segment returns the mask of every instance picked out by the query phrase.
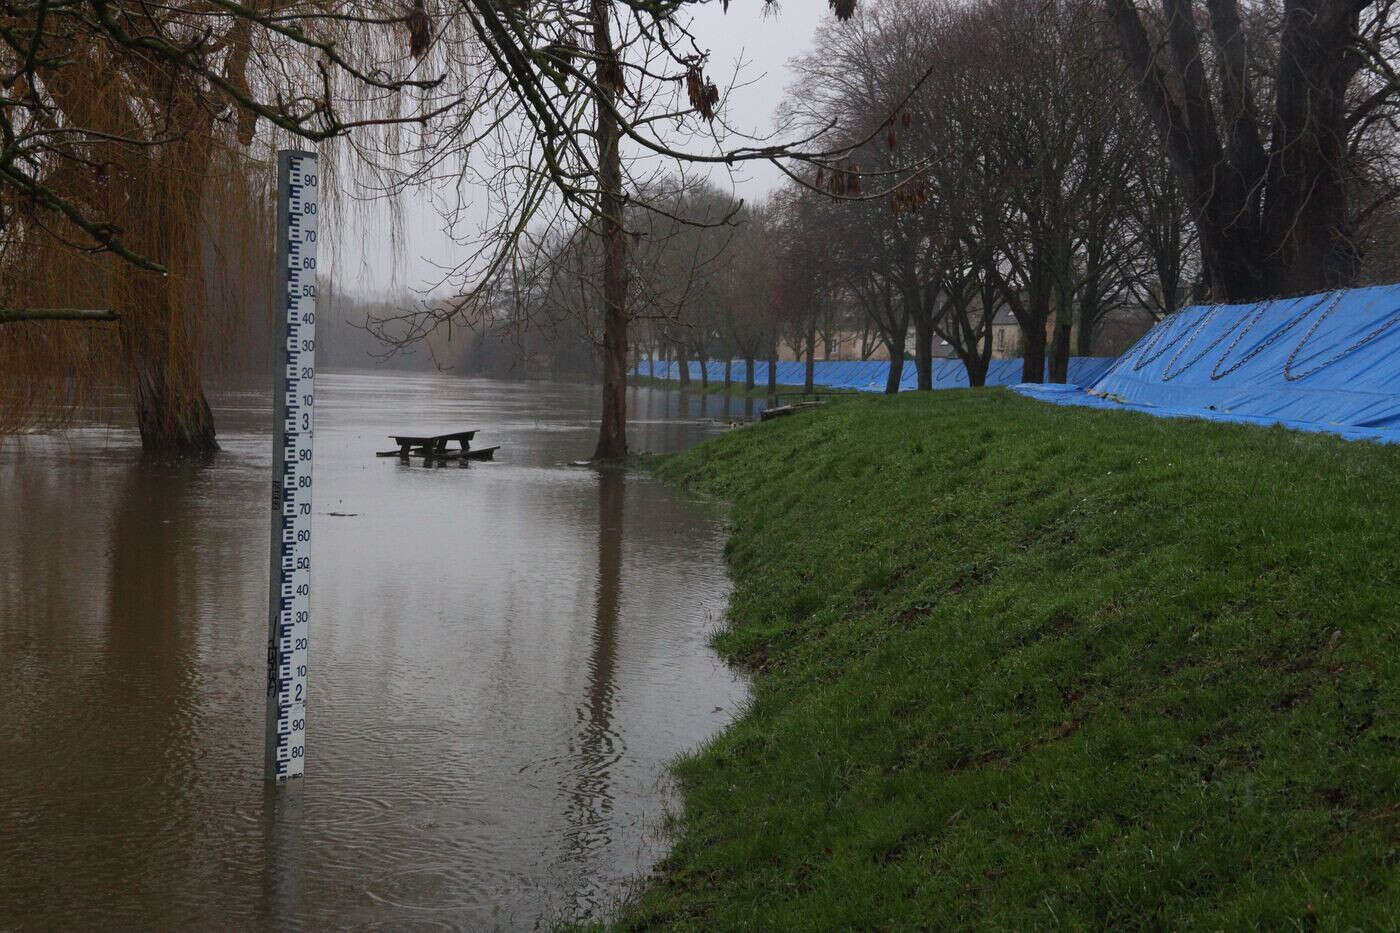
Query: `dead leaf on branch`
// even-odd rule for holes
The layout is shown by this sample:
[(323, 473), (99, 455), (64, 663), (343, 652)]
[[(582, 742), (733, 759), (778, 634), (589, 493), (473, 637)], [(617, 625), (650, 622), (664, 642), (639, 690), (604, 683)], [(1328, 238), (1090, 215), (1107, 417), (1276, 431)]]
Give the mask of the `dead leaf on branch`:
[(688, 67), (685, 78), (688, 97), (691, 107), (708, 121), (713, 121), (716, 115), (715, 108), (719, 101), (719, 93), (715, 83), (706, 81), (698, 65), (693, 64)]
[(599, 62), (597, 73), (598, 83), (615, 95), (621, 95), (625, 88), (622, 66), (616, 61)]
[(425, 9), (424, 0), (413, 0), (413, 5), (406, 19), (406, 23), (409, 33), (409, 45), (411, 56), (421, 59), (428, 49), (431, 41), (431, 24)]
[(553, 43), (533, 53), (541, 68), (551, 79), (562, 93), (567, 90), (569, 72), (573, 67), (578, 50), (574, 46), (558, 43)]
[(834, 12), (838, 19), (844, 21), (850, 20), (854, 14), (856, 4), (856, 0), (829, 0), (829, 6)]
[(923, 207), (928, 199), (927, 186), (921, 182), (917, 187), (896, 189), (891, 196), (891, 205), (893, 213), (897, 216), (902, 211), (906, 210), (915, 211)]
[(850, 195), (859, 195), (861, 191), (861, 179), (860, 166), (852, 160), (829, 167), (829, 173), (824, 175), (823, 170), (819, 167), (814, 186), (819, 189), (824, 187), (831, 195), (839, 197)]

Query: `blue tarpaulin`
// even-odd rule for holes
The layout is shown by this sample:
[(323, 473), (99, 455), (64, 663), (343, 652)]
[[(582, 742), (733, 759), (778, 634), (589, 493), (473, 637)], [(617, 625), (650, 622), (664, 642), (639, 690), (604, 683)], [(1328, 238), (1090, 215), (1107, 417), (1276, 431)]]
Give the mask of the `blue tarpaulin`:
[(1081, 386), (1018, 385), (1017, 392), (1055, 403), (1140, 410), (1157, 415), (1278, 425), (1400, 444), (1400, 285), (1338, 291), (1253, 305), (1193, 306), (1161, 321), (1094, 381), (1071, 379)]
[[(816, 361), (814, 365), (814, 384), (823, 387), (875, 392), (884, 392), (889, 370), (888, 361)], [(959, 360), (934, 360), (932, 369), (933, 387), (937, 389), (967, 388), (969, 384), (965, 368)], [(1096, 379), (1114, 363), (1117, 358), (1075, 357), (1070, 360), (1069, 375), (1072, 382), (1087, 385)], [(1010, 386), (1021, 382), (1022, 363), (1020, 359), (990, 361), (986, 384), (992, 386)], [(789, 386), (805, 385), (805, 363), (801, 361), (779, 361), (777, 365), (777, 384)], [(678, 379), (679, 364), (643, 360), (633, 374), (672, 380)], [(917, 389), (917, 369), (912, 361), (906, 361), (901, 374), (901, 392)], [(709, 382), (723, 382), (725, 362), (709, 362), (705, 369)], [(747, 364), (740, 360), (732, 362), (731, 377), (736, 383), (744, 384)], [(767, 362), (756, 362), (754, 383), (759, 387), (767, 384), (768, 369)], [(691, 379), (699, 381), (701, 368), (699, 362), (689, 362)]]

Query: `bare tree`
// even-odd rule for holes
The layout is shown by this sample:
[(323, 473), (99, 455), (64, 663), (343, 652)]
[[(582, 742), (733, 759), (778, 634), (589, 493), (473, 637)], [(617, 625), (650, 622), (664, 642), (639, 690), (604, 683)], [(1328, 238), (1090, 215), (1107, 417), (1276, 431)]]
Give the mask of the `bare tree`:
[[(388, 338), (410, 341), (451, 322), (479, 325), (490, 320), (490, 297), (500, 282), (514, 279), (535, 245), (561, 231), (585, 231), (601, 243), (599, 284), (605, 320), (598, 339), (604, 374), (603, 416), (595, 458), (615, 458), (625, 454), (625, 388), (630, 325), (637, 319), (628, 306), (629, 242), (640, 231), (627, 225), (630, 211), (665, 211), (648, 194), (663, 172), (681, 177), (696, 163), (723, 166), (754, 159), (827, 161), (840, 151), (802, 151), (802, 141), (729, 145), (720, 140), (736, 137), (724, 124), (724, 92), (707, 75), (707, 56), (683, 23), (683, 0), (556, 0), (500, 6), (455, 0), (437, 17), (441, 37), (426, 59), (459, 76), (455, 97), (471, 103), (427, 119), (420, 137), (432, 142), (399, 147), (361, 138), (360, 154), (377, 169), (387, 191), (422, 185), (444, 199), (444, 218), (461, 239), (465, 259), (442, 278), (452, 297), (413, 308), (379, 323)], [(483, 224), (469, 221), (464, 205), (486, 191), (491, 213)], [(443, 178), (455, 179), (455, 190), (444, 190)]]
[(1148, 146), (1136, 151), (1130, 161), (1132, 197), (1127, 200), (1127, 237), (1134, 247), (1123, 254), (1123, 278), (1134, 303), (1159, 320), (1184, 306), (1193, 280), (1198, 274), (1198, 263), (1192, 258), (1196, 232), (1189, 218), (1183, 194), (1164, 152), (1158, 147)]
[(901, 385), (910, 321), (907, 305), (898, 297), (894, 278), (890, 272), (892, 263), (891, 250), (892, 244), (885, 227), (889, 213), (882, 203), (842, 205), (834, 213), (836, 255), (835, 268), (844, 289), (851, 294), (869, 324), (874, 327), (890, 361), (885, 391), (888, 395), (897, 393)]
[(835, 268), (832, 239), (819, 220), (824, 205), (820, 195), (803, 188), (790, 188), (775, 195), (770, 204), (773, 221), (772, 254), (778, 262), (778, 271), (772, 292), (776, 318), (790, 346), (805, 356), (804, 391), (813, 392), (818, 324), (825, 304), (830, 301)]
[(1251, 31), (1236, 0), (1209, 0), (1201, 8), (1187, 0), (1161, 0), (1153, 20), (1132, 0), (1104, 0), (1125, 62), (1164, 145), (1189, 204), (1199, 234), (1204, 276), (1217, 300), (1238, 301), (1304, 293), (1357, 283), (1361, 269), (1357, 225), (1357, 156), (1369, 134), (1387, 131), (1400, 87), (1390, 63), (1394, 52), (1393, 4), (1359, 0), (1284, 0), (1277, 24)]

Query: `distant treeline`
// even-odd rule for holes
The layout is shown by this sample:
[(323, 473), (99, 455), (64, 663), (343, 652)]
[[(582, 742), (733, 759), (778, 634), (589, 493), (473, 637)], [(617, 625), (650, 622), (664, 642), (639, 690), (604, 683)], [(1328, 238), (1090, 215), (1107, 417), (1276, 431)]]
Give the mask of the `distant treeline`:
[[(459, 375), (501, 378), (592, 378), (596, 373), (596, 358), (583, 325), (524, 331), (502, 324), (485, 333), (467, 328), (438, 330), (422, 340), (395, 345), (384, 342), (366, 322), (390, 320), (419, 301), (413, 293), (391, 296), (348, 295), (327, 287), (317, 304), (316, 365), (321, 371), (357, 371), (372, 370), (426, 372), (442, 371)], [(230, 301), (218, 292), (210, 296), (218, 331), (205, 342), (203, 368), (215, 382), (243, 382), (273, 371), (280, 330), (269, 302)]]
[(317, 355), (320, 370), (355, 370), (444, 371), (465, 376), (484, 376), (504, 379), (593, 377), (597, 364), (590, 337), (582, 323), (566, 322), (555, 328), (522, 330), (501, 322), (484, 332), (478, 328), (438, 329), (420, 340), (399, 344), (386, 343), (366, 323), (389, 320), (418, 304), (416, 296), (407, 294), (395, 297), (368, 298), (332, 294), (318, 314)]
[(432, 341), (439, 347), (417, 342), (401, 348), (390, 348), (366, 328), (366, 321), (394, 315), (396, 309), (411, 306), (415, 299), (411, 294), (373, 298), (332, 294), (318, 306), (317, 329), (317, 368), (323, 370), (370, 370), (429, 371), (454, 364), (464, 341), (458, 339), (455, 346), (445, 341)]

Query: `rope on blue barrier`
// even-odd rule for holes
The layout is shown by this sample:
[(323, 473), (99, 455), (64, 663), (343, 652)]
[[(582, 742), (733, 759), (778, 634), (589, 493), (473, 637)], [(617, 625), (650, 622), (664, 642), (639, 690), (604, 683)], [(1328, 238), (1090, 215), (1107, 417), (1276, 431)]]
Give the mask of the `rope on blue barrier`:
[[(1338, 352), (1331, 357), (1304, 373), (1294, 375), (1292, 368), (1301, 349), (1315, 333), (1322, 323), (1337, 307), (1339, 300), (1334, 302), (1318, 319), (1290, 355), (1284, 365), (1283, 374), (1286, 380), (1295, 381), (1306, 378), (1327, 367), (1374, 341), (1400, 323), (1400, 307), (1392, 312), (1390, 316), (1369, 333)], [(1381, 296), (1377, 295), (1366, 307), (1367, 312), (1380, 300)]]
[(1333, 293), (1323, 293), (1312, 303), (1228, 368), (1222, 372), (1218, 371), (1220, 367), (1248, 333), (1263, 316), (1273, 302), (1262, 302), (1256, 306), (1257, 311), (1244, 329), (1230, 344), (1212, 369), (1211, 376), (1212, 381), (1216, 381), (1238, 370), (1281, 339), (1326, 302), (1329, 297), (1335, 294), (1330, 307), (1324, 316), (1337, 306), (1345, 294), (1344, 290)]

